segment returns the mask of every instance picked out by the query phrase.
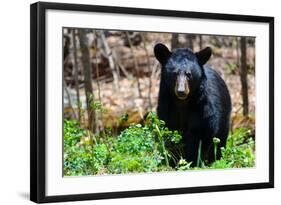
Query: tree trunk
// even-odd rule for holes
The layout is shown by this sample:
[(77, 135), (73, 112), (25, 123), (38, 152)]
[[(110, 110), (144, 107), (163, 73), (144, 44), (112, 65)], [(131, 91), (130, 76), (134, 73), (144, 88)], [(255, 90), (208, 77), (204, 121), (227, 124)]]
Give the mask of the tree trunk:
[(242, 88), (242, 92), (243, 106), (243, 114), (244, 116), (248, 116), (249, 112), (248, 107), (248, 91), (247, 74), (247, 59), (246, 42), (246, 37), (241, 37), (240, 43), (241, 47), (241, 69), (240, 76)]
[(202, 50), (203, 48), (203, 42), (202, 35), (199, 35), (199, 49)]
[(152, 82), (152, 78), (151, 80), (152, 75), (152, 71), (151, 66), (149, 53), (147, 48), (146, 45), (147, 41), (146, 43), (145, 33), (140, 32), (142, 33), (140, 33), (144, 47), (145, 53), (146, 53), (147, 63), (148, 68), (150, 73), (149, 80), (148, 96), (149, 108), (151, 111), (152, 109), (151, 94)]
[(178, 33), (174, 33), (172, 34), (171, 45), (171, 49), (178, 48), (179, 47), (179, 43), (178, 39), (179, 35)]
[(75, 74), (74, 76), (75, 80), (76, 97), (77, 102), (78, 112), (78, 119), (81, 124), (81, 118), (80, 101), (79, 84), (78, 76), (79, 74), (77, 58), (77, 53), (76, 40), (75, 29), (72, 29), (72, 33), (73, 49), (74, 64)]
[(186, 34), (187, 48), (191, 49), (193, 52), (194, 46), (193, 45), (193, 41), (195, 37), (195, 35), (193, 34)]
[(66, 93), (68, 101), (69, 106), (72, 111), (73, 115), (72, 117), (77, 118), (76, 115), (75, 111), (72, 105), (72, 102), (70, 94), (67, 86), (65, 80), (64, 81), (64, 89)]
[(241, 60), (239, 55), (241, 54), (239, 54), (241, 50), (240, 49), (239, 41), (239, 37), (236, 37), (236, 49), (237, 55), (236, 60), (237, 58), (237, 67), (240, 67), (241, 61), (240, 63)]
[(119, 90), (119, 78), (116, 66), (115, 66), (113, 57), (112, 56), (112, 52), (106, 40), (106, 39), (105, 35), (103, 31), (101, 31), (99, 32), (104, 49), (109, 61), (109, 65), (113, 76), (114, 90), (117, 91)]
[(64, 45), (63, 52), (64, 60), (68, 57), (69, 53), (70, 41), (70, 37), (68, 35), (64, 35)]
[(88, 47), (88, 38), (87, 38), (85, 29), (80, 29), (78, 33), (80, 42), (80, 47), (82, 56), (81, 57), (83, 67), (84, 75), (85, 90), (86, 98), (87, 109), (88, 117), (88, 127), (91, 131), (95, 130), (94, 125), (95, 127), (95, 123), (93, 121), (94, 110), (91, 107), (94, 98), (93, 94), (92, 81), (91, 72), (90, 55)]
[(137, 82), (137, 86), (140, 99), (141, 97), (142, 99), (142, 96), (140, 86), (139, 74), (139, 70), (137, 58), (133, 49), (133, 45), (128, 31), (126, 31), (126, 35), (129, 45), (133, 59), (135, 70), (136, 68)]
[[(95, 68), (96, 74), (96, 79), (98, 95), (98, 98), (101, 104), (102, 104), (101, 93), (99, 76), (99, 72), (98, 55), (98, 47), (96, 41), (97, 43), (96, 39), (98, 35), (97, 34), (96, 30), (93, 31), (94, 39), (94, 41), (93, 39), (95, 49), (94, 56), (96, 60)], [(100, 119), (101, 117), (100, 121), (101, 123), (100, 125), (102, 130), (104, 129), (103, 120), (103, 112), (104, 111), (100, 110)], [(98, 120), (97, 111), (95, 114), (95, 121), (97, 124)], [(99, 130), (99, 126), (96, 126), (96, 128), (95, 132), (98, 132)]]

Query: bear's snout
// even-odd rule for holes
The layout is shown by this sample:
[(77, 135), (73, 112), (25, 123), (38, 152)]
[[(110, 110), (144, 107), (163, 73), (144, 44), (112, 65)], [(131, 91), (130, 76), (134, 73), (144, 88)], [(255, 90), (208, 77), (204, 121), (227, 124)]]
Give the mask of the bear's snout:
[(184, 100), (188, 97), (189, 91), (189, 87), (188, 83), (187, 78), (184, 74), (179, 74), (177, 77), (175, 89), (175, 95), (176, 95), (178, 99), (183, 100)]

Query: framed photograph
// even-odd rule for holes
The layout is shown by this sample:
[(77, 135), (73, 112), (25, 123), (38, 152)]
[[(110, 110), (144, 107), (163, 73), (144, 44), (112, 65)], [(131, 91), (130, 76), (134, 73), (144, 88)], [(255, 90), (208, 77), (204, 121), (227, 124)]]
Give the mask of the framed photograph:
[(31, 5), (31, 34), (30, 38), (31, 52), (31, 122), (30, 127), (31, 135), (30, 199), (36, 203), (82, 200), (86, 200), (221, 191), (266, 188), (274, 188), (274, 18), (270, 17), (134, 8), (40, 2)]

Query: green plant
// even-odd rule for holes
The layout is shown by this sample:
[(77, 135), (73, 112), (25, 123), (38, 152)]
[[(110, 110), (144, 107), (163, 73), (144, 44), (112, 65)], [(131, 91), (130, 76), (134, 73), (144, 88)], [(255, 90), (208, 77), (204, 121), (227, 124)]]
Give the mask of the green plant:
[(129, 115), (126, 113), (122, 115), (119, 120), (120, 120), (121, 124), (123, 122), (127, 122), (129, 118)]
[(217, 159), (217, 146), (220, 142), (220, 139), (215, 137), (213, 138), (214, 150), (214, 156), (215, 162)]
[(135, 124), (137, 125), (132, 125), (128, 128), (123, 131), (113, 142), (111, 152), (110, 160), (108, 164), (109, 169), (111, 173), (120, 173), (133, 172), (140, 171), (138, 172), (153, 170), (157, 167), (158, 163), (148, 163), (154, 161), (155, 156), (154, 149), (154, 144), (153, 137), (147, 128), (143, 128), (140, 124)]
[[(204, 169), (208, 168), (215, 169), (220, 168), (253, 167), (255, 164), (255, 144), (253, 139), (250, 135), (250, 130), (243, 128), (238, 129), (229, 134), (226, 147), (221, 149), (222, 155), (221, 159), (215, 161), (215, 162), (207, 166), (201, 159), (201, 148), (199, 145), (196, 167), (191, 167), (191, 163), (186, 161), (180, 152), (176, 157), (175, 149), (183, 146), (181, 142), (182, 136), (176, 131), (171, 131), (165, 127), (165, 123), (157, 118), (156, 113), (149, 113), (147, 117), (144, 125), (138, 124), (133, 124), (123, 131), (116, 137), (112, 137), (110, 128), (105, 129), (101, 134), (95, 135), (89, 131), (81, 128), (79, 122), (64, 120), (64, 175), (69, 176), (95, 175), (98, 174), (117, 174), (135, 172), (145, 172), (168, 171), (177, 170), (182, 171), (196, 169)], [(220, 142), (218, 138), (213, 138), (214, 148), (214, 153), (215, 159), (217, 154), (217, 146)], [(175, 167), (169, 165), (172, 161)], [(129, 117), (124, 115), (124, 120)]]
[(70, 147), (74, 146), (80, 141), (81, 137), (86, 136), (86, 131), (81, 128), (80, 129), (80, 124), (78, 121), (74, 120), (70, 121), (66, 120), (64, 120), (64, 147)]
[(253, 167), (255, 164), (255, 145), (254, 141), (252, 137), (250, 137), (250, 130), (245, 128), (239, 128), (241, 129), (237, 129), (234, 133), (229, 134), (227, 142), (226, 147), (221, 149), (222, 153), (222, 159), (220, 160), (215, 161), (211, 166), (211, 168), (234, 168), (249, 167)]
[[(147, 117), (146, 121), (149, 128), (156, 135), (159, 142), (159, 150), (164, 157), (166, 165), (167, 166), (169, 166), (169, 162), (171, 158), (175, 163), (178, 159), (173, 153), (174, 149), (173, 145), (175, 145), (179, 147), (181, 147), (181, 141), (182, 137), (178, 131), (171, 131), (166, 127), (165, 126), (165, 122), (159, 119), (158, 118), (155, 112), (150, 112)], [(181, 151), (178, 155), (182, 156)]]
[(202, 146), (202, 142), (200, 139), (198, 149), (198, 155), (196, 165), (198, 167), (202, 166), (199, 164), (202, 164), (201, 153)]
[(190, 162), (188, 163), (185, 159), (181, 158), (179, 161), (177, 167), (176, 165), (176, 170), (184, 171), (192, 169), (191, 168), (191, 166), (192, 162)]
[(64, 174), (67, 175), (86, 175), (90, 171), (88, 167), (91, 162), (89, 149), (86, 145), (82, 150), (78, 145), (82, 138), (86, 136), (86, 131), (80, 128), (80, 125), (78, 121), (72, 121), (64, 120)]
[(180, 134), (176, 131), (170, 131), (165, 127), (165, 123), (157, 118), (156, 113), (151, 112), (147, 116), (145, 125), (143, 126), (139, 124), (132, 125), (128, 128), (123, 131), (116, 139), (112, 147), (111, 154), (111, 159), (109, 162), (108, 167), (111, 173), (141, 172), (148, 172), (159, 171), (159, 169), (170, 169), (169, 161), (172, 156), (168, 147), (167, 144), (176, 144), (180, 143), (181, 139)]
[[(180, 144), (181, 136), (177, 131), (170, 131), (165, 127), (165, 123), (157, 118), (156, 113), (148, 113), (145, 125), (137, 124), (133, 124), (122, 132), (115, 138), (111, 137), (110, 129), (105, 131), (102, 136), (93, 136), (94, 142), (90, 140), (93, 138), (89, 136), (88, 132), (79, 128), (79, 123), (65, 120), (65, 130), (69, 130), (70, 134), (66, 131), (65, 132), (64, 140), (66, 145), (68, 144), (71, 146), (65, 146), (65, 151), (64, 159), (65, 163), (64, 172), (67, 175), (85, 175), (92, 174), (113, 173), (115, 174), (133, 172), (151, 172), (163, 170), (170, 170), (172, 169), (169, 164), (170, 159), (174, 157), (169, 149), (169, 145), (174, 144)], [(75, 142), (68, 137), (69, 135), (76, 136)], [(69, 129), (69, 125), (72, 125), (72, 129)], [(126, 119), (128, 116), (124, 116)]]

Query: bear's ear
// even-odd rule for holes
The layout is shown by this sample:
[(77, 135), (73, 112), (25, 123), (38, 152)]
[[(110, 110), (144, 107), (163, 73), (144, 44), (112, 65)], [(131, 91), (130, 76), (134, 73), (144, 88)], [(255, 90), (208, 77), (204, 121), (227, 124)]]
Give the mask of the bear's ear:
[(196, 53), (195, 53), (197, 57), (198, 61), (198, 63), (202, 66), (207, 62), (212, 54), (212, 49), (209, 47), (207, 47), (202, 50)]
[(164, 45), (160, 43), (158, 44), (156, 44), (154, 48), (154, 53), (157, 60), (163, 65), (165, 65), (165, 64), (170, 56), (171, 54), (171, 53), (168, 48)]

